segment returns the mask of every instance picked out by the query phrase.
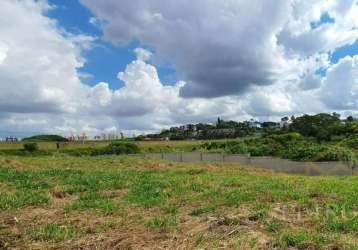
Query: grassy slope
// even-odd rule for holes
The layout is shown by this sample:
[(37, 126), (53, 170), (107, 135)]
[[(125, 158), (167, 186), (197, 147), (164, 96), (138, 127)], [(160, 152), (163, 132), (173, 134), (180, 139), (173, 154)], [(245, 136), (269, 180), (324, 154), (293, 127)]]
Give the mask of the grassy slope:
[(11, 247), (44, 248), (94, 247), (111, 249), (117, 247), (139, 249), (146, 245), (149, 249), (168, 246), (169, 250), (180, 246), (184, 249), (199, 248), (217, 248), (221, 247), (241, 249), (262, 248), (262, 249), (279, 248), (285, 249), (289, 247), (305, 249), (309, 247), (323, 248), (336, 246), (340, 248), (353, 249), (358, 248), (358, 177), (313, 177), (291, 176), (240, 167), (236, 164), (175, 164), (145, 159), (125, 157), (106, 157), (90, 158), (68, 157), (40, 157), (36, 158), (18, 157), (0, 157), (0, 245), (7, 245)]

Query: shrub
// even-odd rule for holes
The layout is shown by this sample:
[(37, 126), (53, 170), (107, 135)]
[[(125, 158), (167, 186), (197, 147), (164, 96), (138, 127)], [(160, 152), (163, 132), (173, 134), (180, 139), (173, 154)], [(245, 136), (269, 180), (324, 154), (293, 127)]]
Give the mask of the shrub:
[(25, 143), (23, 146), (25, 151), (30, 152), (35, 152), (39, 150), (38, 144), (36, 143)]
[(354, 149), (358, 150), (358, 137), (354, 138), (351, 138), (346, 140), (345, 143), (347, 146), (353, 149)]
[(131, 154), (135, 154), (140, 152), (139, 148), (136, 144), (127, 142), (114, 142), (107, 146), (102, 148), (87, 148), (69, 149), (61, 150), (62, 153), (65, 153), (69, 155), (76, 156), (91, 156), (112, 155)]
[(108, 146), (104, 150), (106, 154), (113, 154), (117, 155), (124, 154), (134, 154), (139, 153), (140, 150), (139, 149), (137, 145), (133, 143), (115, 142), (116, 143), (112, 143)]
[(246, 144), (242, 142), (238, 142), (238, 143), (233, 144), (229, 147), (228, 152), (234, 154), (247, 154), (248, 152), (248, 148)]
[(339, 147), (320, 145), (313, 145), (307, 146), (297, 147), (293, 149), (289, 158), (300, 161), (347, 161), (349, 162), (356, 161), (356, 157), (353, 152), (348, 149)]

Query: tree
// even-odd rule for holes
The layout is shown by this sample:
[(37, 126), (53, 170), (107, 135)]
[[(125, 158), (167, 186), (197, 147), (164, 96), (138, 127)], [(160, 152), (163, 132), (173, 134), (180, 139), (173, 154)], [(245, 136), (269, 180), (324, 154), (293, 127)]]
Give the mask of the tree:
[(355, 119), (351, 116), (348, 116), (346, 120), (348, 121), (346, 122), (353, 122), (354, 120)]
[(340, 120), (337, 114), (334, 115), (323, 113), (315, 115), (303, 115), (302, 117), (298, 117), (292, 122), (291, 126), (291, 130), (299, 133), (305, 136), (309, 136), (317, 138), (319, 141), (326, 140), (330, 140), (331, 135), (335, 134), (335, 130), (341, 125)]
[(25, 151), (30, 152), (31, 152), (31, 153), (39, 150), (38, 144), (36, 143), (25, 143), (23, 146)]

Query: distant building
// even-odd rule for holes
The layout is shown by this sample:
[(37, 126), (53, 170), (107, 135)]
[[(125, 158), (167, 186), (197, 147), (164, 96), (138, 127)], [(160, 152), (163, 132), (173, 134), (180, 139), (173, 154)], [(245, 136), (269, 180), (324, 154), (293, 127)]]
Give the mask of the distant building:
[(217, 133), (228, 134), (232, 134), (236, 132), (236, 129), (234, 128), (226, 128), (222, 129), (219, 129), (209, 130)]
[[(185, 124), (187, 125), (183, 125), (179, 127), (179, 130), (182, 132), (193, 132), (197, 131), (197, 126), (193, 124)], [(171, 130), (173, 129), (174, 131), (174, 128), (171, 128)]]
[(97, 135), (92, 138), (97, 141), (115, 140), (123, 139), (125, 138), (123, 133), (120, 133), (119, 135), (115, 133), (109, 134), (104, 134), (104, 133), (101, 135)]
[(288, 127), (292, 124), (292, 120), (291, 119), (287, 117), (283, 117), (280, 122), (280, 128), (290, 128)]
[(14, 137), (6, 137), (6, 142), (17, 142), (20, 140), (18, 138)]
[(260, 129), (262, 128), (262, 124), (259, 122), (252, 119), (249, 121), (249, 127), (252, 128), (256, 129)]
[(150, 137), (142, 137), (138, 138), (138, 140), (143, 141), (168, 141), (170, 140), (169, 137), (154, 137), (156, 138)]

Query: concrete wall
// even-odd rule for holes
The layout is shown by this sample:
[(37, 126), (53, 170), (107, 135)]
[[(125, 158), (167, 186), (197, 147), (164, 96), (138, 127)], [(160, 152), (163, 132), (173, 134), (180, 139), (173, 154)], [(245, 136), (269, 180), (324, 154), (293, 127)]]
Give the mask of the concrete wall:
[(229, 155), (218, 153), (182, 152), (184, 153), (151, 153), (145, 154), (145, 157), (155, 158), (177, 162), (231, 162), (249, 166), (258, 167), (285, 173), (296, 174), (300, 174), (312, 176), (328, 175), (337, 176), (358, 175), (358, 166), (353, 170), (351, 166), (344, 162), (297, 162), (285, 159), (281, 159), (272, 157), (252, 157), (245, 155)]

